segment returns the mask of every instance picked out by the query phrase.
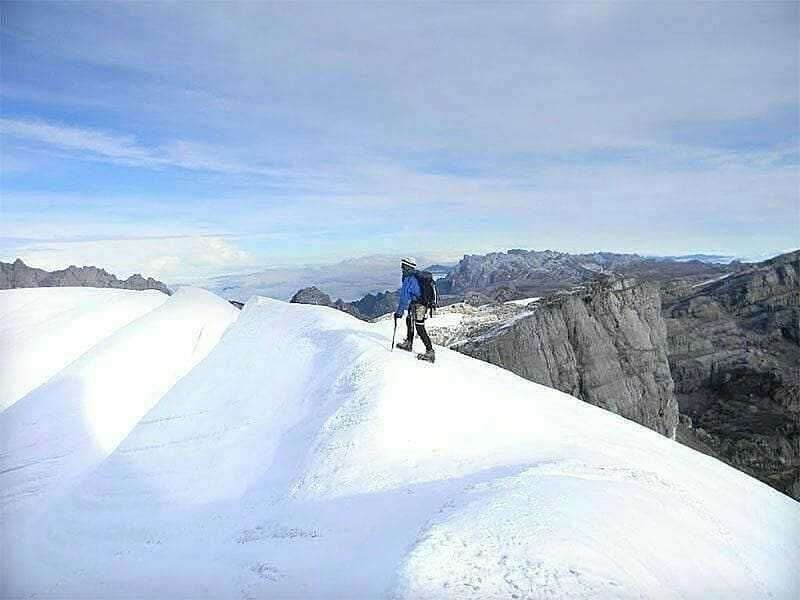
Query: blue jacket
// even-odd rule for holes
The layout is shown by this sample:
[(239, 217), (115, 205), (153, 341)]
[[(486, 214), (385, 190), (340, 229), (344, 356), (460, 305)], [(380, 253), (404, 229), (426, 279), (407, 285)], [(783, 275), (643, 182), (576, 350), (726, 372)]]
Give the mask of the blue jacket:
[(401, 317), (404, 311), (408, 309), (409, 305), (421, 296), (421, 291), (417, 277), (412, 274), (410, 274), (403, 277), (402, 287), (400, 293), (400, 295), (396, 316)]

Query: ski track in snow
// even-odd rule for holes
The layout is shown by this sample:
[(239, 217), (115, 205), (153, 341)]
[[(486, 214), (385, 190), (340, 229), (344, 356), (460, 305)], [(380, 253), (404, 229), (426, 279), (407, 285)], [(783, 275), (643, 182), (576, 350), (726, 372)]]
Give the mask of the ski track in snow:
[[(364, 323), (334, 309), (253, 298), (240, 314), (211, 294), (185, 288), (164, 305), (122, 328), (0, 415), (0, 432), (4, 437), (0, 462), (3, 543), (1, 596), (86, 597), (365, 598), (795, 598), (800, 587), (800, 504), (735, 470), (620, 417), (472, 358), (439, 347), (436, 365), (423, 364), (404, 352), (389, 352), (391, 322)], [(94, 392), (63, 393), (68, 381), (93, 381), (101, 368), (109, 372)], [(101, 413), (109, 402), (127, 416), (119, 421), (85, 420), (87, 406)], [(37, 313), (30, 304), (17, 312)]]

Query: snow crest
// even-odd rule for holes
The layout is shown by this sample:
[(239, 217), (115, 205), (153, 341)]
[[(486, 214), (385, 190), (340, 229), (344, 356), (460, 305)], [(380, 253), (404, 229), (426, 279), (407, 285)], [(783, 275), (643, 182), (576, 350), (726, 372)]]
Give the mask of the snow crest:
[(168, 296), (155, 290), (143, 292), (128, 290), (115, 290), (91, 288), (63, 288), (56, 295), (48, 288), (0, 290), (0, 396), (0, 411), (5, 409), (44, 382), (104, 338), (167, 301)]
[[(203, 290), (185, 288), (170, 297), (159, 293), (166, 301), (99, 342), (78, 359), (7, 409), (0, 418), (0, 500), (5, 520), (13, 514), (26, 515), (71, 485), (110, 454), (149, 409), (153, 407), (171, 386), (209, 353), (238, 312), (230, 304)], [(106, 318), (107, 310), (90, 308), (98, 312), (98, 318)], [(140, 304), (131, 308), (131, 314), (137, 314), (141, 308)], [(117, 294), (109, 293), (109, 300), (113, 300)], [(85, 320), (88, 316), (81, 314), (78, 320)], [(86, 336), (93, 340), (95, 331)], [(150, 293), (134, 292), (147, 297)]]

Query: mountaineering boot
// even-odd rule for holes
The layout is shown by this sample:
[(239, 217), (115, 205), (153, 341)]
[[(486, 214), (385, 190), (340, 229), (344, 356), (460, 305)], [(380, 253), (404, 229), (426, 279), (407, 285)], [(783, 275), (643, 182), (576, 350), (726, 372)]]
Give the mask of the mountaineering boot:
[(418, 354), (417, 357), (420, 360), (422, 360), (433, 363), (435, 362), (435, 354), (434, 350), (429, 350), (422, 354)]
[(410, 352), (412, 351), (412, 343), (407, 340), (404, 340), (404, 341), (396, 344), (396, 348)]

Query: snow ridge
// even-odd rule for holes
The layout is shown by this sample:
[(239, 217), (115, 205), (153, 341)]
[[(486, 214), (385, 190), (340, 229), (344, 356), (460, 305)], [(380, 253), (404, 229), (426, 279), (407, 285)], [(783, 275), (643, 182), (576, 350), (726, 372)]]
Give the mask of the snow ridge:
[[(5, 411), (0, 420), (2, 451), (0, 455), (0, 496), (5, 518), (19, 514), (27, 515), (41, 508), (41, 498), (49, 499), (68, 489), (85, 473), (108, 456), (139, 420), (164, 394), (172, 385), (208, 354), (237, 314), (236, 309), (213, 294), (201, 290), (186, 288), (169, 297), (156, 291), (166, 301), (107, 337), (40, 387), (36, 388)], [(100, 319), (108, 312), (98, 309)], [(131, 311), (137, 315), (141, 307), (137, 306)], [(104, 292), (113, 298), (118, 295), (114, 292)], [(150, 293), (132, 292), (141, 294), (149, 299)], [(95, 338), (94, 331), (87, 338)]]
[[(106, 451), (84, 452), (78, 443), (80, 485), (50, 486), (56, 474), (15, 486), (32, 501), (13, 505), (22, 517), (41, 504), (35, 520), (2, 518), (3, 553), (1, 595), (56, 595), (64, 598), (141, 596), (384, 598), (794, 598), (800, 584), (800, 504), (737, 471), (622, 418), (488, 364), (439, 347), (436, 365), (422, 364), (406, 352), (389, 352), (392, 322), (365, 323), (334, 309), (253, 298), (219, 339), (207, 339), (208, 355), (200, 362), (191, 349), (208, 334), (211, 317), (186, 329), (186, 336), (163, 329), (175, 319), (167, 318), (148, 333), (157, 344), (186, 344), (192, 357), (177, 370), (158, 356), (130, 368), (143, 380), (191, 369), (171, 385), (132, 391), (125, 404), (148, 410)], [(6, 470), (49, 459), (54, 447), (33, 438), (26, 455), (4, 447), (2, 468)], [(74, 371), (87, 378), (106, 352), (96, 348)], [(58, 388), (49, 384), (36, 391), (39, 405), (54, 401)], [(1, 428), (23, 427), (11, 409), (0, 415)], [(204, 304), (209, 299), (192, 293), (186, 305)], [(19, 409), (32, 402), (33, 393), (18, 403)], [(71, 420), (62, 435), (75, 436)], [(97, 395), (97, 406), (114, 395)]]
[(40, 385), (104, 338), (167, 301), (168, 296), (155, 290), (146, 292), (89, 288), (65, 288), (56, 295), (47, 288), (0, 290), (0, 382), (0, 412)]

